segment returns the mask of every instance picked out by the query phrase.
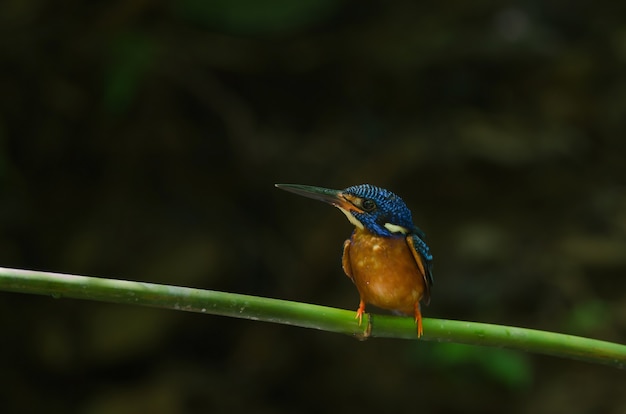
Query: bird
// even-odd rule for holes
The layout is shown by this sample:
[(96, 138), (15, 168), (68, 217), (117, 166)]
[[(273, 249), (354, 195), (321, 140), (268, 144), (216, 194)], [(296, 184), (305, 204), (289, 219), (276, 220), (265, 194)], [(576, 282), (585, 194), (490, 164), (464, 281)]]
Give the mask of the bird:
[(359, 292), (360, 302), (355, 317), (361, 325), (367, 303), (400, 314), (413, 316), (417, 327), (418, 338), (423, 335), (422, 317), (420, 302), (429, 305), (433, 283), (433, 257), (425, 240), (425, 233), (413, 223), (411, 211), (400, 197), (391, 191), (369, 184), (354, 185), (341, 190), (298, 184), (275, 184), (277, 188), (306, 197), (321, 201), (338, 208), (355, 227), (351, 235), (343, 244), (342, 268), (344, 272), (352, 281)]

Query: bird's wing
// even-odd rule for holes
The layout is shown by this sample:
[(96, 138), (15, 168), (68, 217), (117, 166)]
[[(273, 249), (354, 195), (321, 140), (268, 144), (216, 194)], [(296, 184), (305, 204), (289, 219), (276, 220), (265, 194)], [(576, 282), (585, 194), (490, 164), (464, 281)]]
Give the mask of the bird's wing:
[(429, 248), (423, 240), (416, 234), (410, 234), (405, 237), (420, 271), (424, 279), (425, 285), (424, 298), (424, 302), (427, 306), (430, 301), (430, 291), (433, 284), (432, 267), (432, 257)]
[(423, 230), (422, 230), (418, 227), (414, 225), (413, 226), (412, 232), (417, 234), (420, 239), (422, 239), (422, 240), (426, 238), (426, 236)]
[(342, 266), (345, 274), (354, 282), (350, 258), (350, 247), (351, 243), (350, 239), (347, 239), (344, 243), (343, 247)]

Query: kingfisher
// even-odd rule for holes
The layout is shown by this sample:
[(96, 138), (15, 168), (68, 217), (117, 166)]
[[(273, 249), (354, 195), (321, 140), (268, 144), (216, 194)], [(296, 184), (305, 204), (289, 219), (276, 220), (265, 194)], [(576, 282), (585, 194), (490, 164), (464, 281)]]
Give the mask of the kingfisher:
[(433, 258), (425, 241), (425, 233), (413, 223), (412, 215), (405, 203), (399, 196), (389, 190), (368, 184), (356, 185), (340, 190), (297, 184), (275, 184), (279, 188), (303, 196), (325, 202), (338, 208), (356, 228), (348, 239), (343, 243), (342, 271), (354, 282), (360, 296), (360, 302), (356, 314), (360, 326), (366, 303), (398, 313), (413, 316), (417, 327), (417, 336), (421, 337), (423, 332), (420, 300), (428, 306), (433, 282)]

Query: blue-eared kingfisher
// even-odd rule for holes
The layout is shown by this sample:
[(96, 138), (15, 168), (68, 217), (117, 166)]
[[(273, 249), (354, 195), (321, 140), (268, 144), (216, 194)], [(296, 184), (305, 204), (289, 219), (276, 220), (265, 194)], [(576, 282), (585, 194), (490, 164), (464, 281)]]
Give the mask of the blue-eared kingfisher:
[(414, 225), (410, 211), (403, 200), (391, 191), (368, 184), (352, 186), (340, 191), (319, 187), (291, 184), (275, 184), (279, 188), (300, 195), (325, 202), (334, 206), (341, 210), (355, 227), (349, 239), (344, 242), (342, 264), (344, 272), (356, 286), (360, 296), (360, 302), (356, 315), (360, 326), (366, 304), (371, 304), (381, 308), (413, 316), (417, 327), (417, 334), (420, 338), (423, 333), (420, 300), (429, 305), (431, 289), (433, 284), (432, 263), (433, 258), (425, 241), (425, 233)]

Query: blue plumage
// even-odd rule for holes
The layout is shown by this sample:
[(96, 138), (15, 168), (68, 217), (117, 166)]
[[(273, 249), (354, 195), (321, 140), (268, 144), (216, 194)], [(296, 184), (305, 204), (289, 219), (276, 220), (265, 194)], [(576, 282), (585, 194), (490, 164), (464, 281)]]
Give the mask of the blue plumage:
[(395, 233), (386, 228), (384, 224), (391, 224), (402, 228), (409, 232), (415, 227), (412, 220), (412, 215), (405, 203), (399, 196), (388, 190), (368, 184), (363, 184), (346, 188), (343, 192), (363, 199), (362, 206), (369, 200), (373, 202), (376, 207), (363, 213), (355, 212), (352, 214), (370, 231), (377, 235), (386, 237), (397, 236), (402, 234)]

